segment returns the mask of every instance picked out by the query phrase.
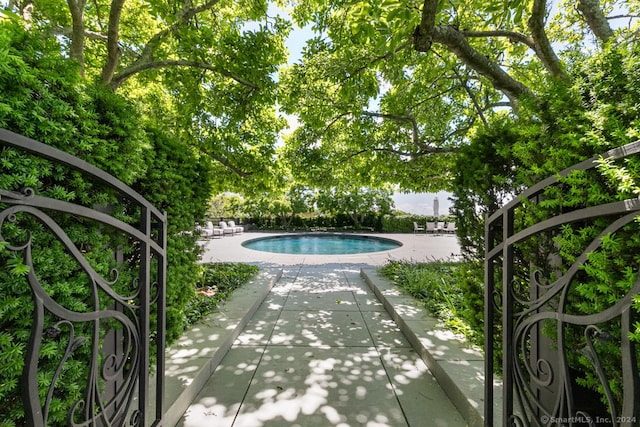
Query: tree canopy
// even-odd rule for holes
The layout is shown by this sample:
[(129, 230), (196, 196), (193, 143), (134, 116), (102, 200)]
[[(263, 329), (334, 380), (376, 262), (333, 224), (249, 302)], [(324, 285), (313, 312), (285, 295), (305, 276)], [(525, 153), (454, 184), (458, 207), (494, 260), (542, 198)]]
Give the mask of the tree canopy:
[(579, 77), (572, 72), (576, 64), (606, 43), (635, 44), (638, 40), (638, 1), (580, 1), (551, 3), (545, 0), (485, 1), (390, 0), (371, 2), (303, 0), (296, 3), (291, 16), (298, 25), (312, 25), (317, 35), (307, 45), (302, 60), (282, 72), (281, 104), (287, 112), (298, 115), (301, 125), (287, 141), (287, 152), (302, 179), (329, 177), (332, 165), (340, 165), (362, 180), (374, 179), (399, 183), (405, 190), (434, 190), (448, 187), (457, 148), (466, 144), (474, 131), (487, 125), (497, 113), (518, 115), (523, 104), (540, 112), (544, 107), (538, 96), (551, 83), (570, 87)]
[[(640, 7), (638, 0), (618, 1), (581, 0), (577, 2), (537, 0), (484, 1), (392, 0), (373, 2), (346, 0), (313, 0), (289, 1), (245, 0), (229, 4), (215, 0), (186, 0), (176, 3), (69, 0), (66, 4), (46, 1), (10, 0), (4, 4), (3, 18), (17, 17), (29, 31), (61, 41), (61, 54), (78, 63), (78, 74), (137, 102), (146, 118), (213, 162), (213, 182), (218, 191), (237, 190), (261, 194), (282, 186), (280, 159), (285, 159), (295, 179), (303, 185), (330, 188), (345, 182), (368, 187), (394, 182), (406, 191), (430, 191), (449, 187), (457, 148), (467, 143), (470, 135), (501, 112), (517, 115), (523, 103), (540, 109), (539, 92), (552, 81), (571, 85), (576, 79), (574, 64), (607, 43), (637, 44)], [(311, 27), (316, 35), (307, 42), (302, 60), (288, 67), (285, 41), (294, 25)], [(285, 139), (284, 147), (277, 149), (285, 122), (280, 111), (297, 116), (301, 126)], [(288, 11), (279, 14), (273, 3)]]
[(165, 4), (160, 2), (71, 0), (67, 2), (11, 1), (4, 6), (3, 19), (16, 19), (32, 33), (60, 41), (60, 54), (79, 64), (76, 72), (87, 80), (104, 86), (138, 103), (145, 117), (156, 126), (180, 139), (187, 147), (211, 158), (214, 165), (215, 182), (220, 189), (237, 186), (238, 179), (254, 184), (246, 187), (266, 188), (273, 171), (274, 148), (278, 133), (285, 123), (276, 114), (276, 90), (275, 73), (286, 58), (285, 40), (291, 25), (280, 17), (267, 15), (267, 1), (245, 1), (229, 4), (215, 0)]

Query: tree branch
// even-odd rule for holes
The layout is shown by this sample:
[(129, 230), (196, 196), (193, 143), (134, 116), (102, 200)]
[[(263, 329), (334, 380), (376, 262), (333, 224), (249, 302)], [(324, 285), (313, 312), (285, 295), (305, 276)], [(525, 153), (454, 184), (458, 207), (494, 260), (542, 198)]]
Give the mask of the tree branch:
[(207, 154), (213, 159), (226, 167), (241, 178), (245, 178), (253, 175), (253, 172), (250, 172), (244, 171), (232, 164), (226, 159), (211, 153)]
[[(458, 89), (459, 88), (453, 85), (445, 89), (437, 91), (430, 92), (430, 96), (428, 96), (415, 102), (409, 109), (409, 111), (412, 111), (423, 104), (432, 100), (440, 98)], [(442, 78), (447, 76), (444, 74), (434, 79), (432, 83), (436, 83)]]
[(229, 161), (225, 158), (214, 153), (207, 151), (201, 148), (197, 149), (203, 154), (207, 156), (226, 167), (241, 178), (249, 177), (249, 176), (253, 175), (253, 172), (244, 171), (234, 165)]
[(420, 157), (432, 154), (442, 154), (451, 153), (455, 152), (456, 148), (454, 147), (448, 147), (444, 148), (440, 147), (430, 147), (424, 150), (420, 150), (419, 152), (412, 152), (404, 151), (392, 148), (380, 147), (371, 147), (369, 148), (365, 148), (347, 155), (342, 162), (343, 163), (353, 158), (366, 153), (373, 152), (384, 152), (400, 156), (412, 157)]
[(416, 120), (414, 117), (407, 115), (402, 115), (379, 113), (366, 111), (362, 111), (361, 114), (366, 116), (373, 117), (377, 117), (390, 120), (396, 121), (409, 122), (412, 127), (412, 140), (415, 145), (421, 145), (418, 125)]
[(380, 61), (387, 60), (392, 57), (399, 52), (409, 47), (411, 42), (406, 42), (401, 44), (396, 48), (385, 53), (386, 54), (376, 56), (372, 58), (368, 58), (368, 62), (365, 64), (358, 67), (349, 73), (348, 77), (343, 80), (343, 81), (356, 75), (365, 70), (369, 69), (369, 66), (373, 65)]
[(488, 123), (483, 110), (480, 106), (474, 94), (471, 90), (468, 85), (468, 79), (466, 76), (462, 76), (454, 66), (453, 71), (456, 76), (460, 82), (463, 89), (464, 89), (471, 101), (474, 106), (476, 113), (486, 127)]
[(183, 9), (179, 12), (178, 12), (176, 21), (171, 25), (155, 34), (146, 44), (140, 56), (136, 62), (151, 61), (155, 50), (161, 43), (164, 38), (176, 32), (179, 28), (188, 23), (190, 19), (198, 13), (208, 10), (214, 7), (221, 0), (211, 0), (196, 8), (190, 8), (191, 2), (190, 0), (184, 0)]
[[(197, 7), (191, 7), (191, 0), (184, 0), (183, 7), (177, 14), (175, 22), (166, 28), (158, 32), (147, 42), (139, 56), (131, 66), (116, 75), (112, 75), (112, 80), (103, 81), (104, 83), (109, 84), (115, 89), (125, 81), (136, 73), (144, 70), (149, 69), (148, 64), (159, 63), (154, 60), (155, 51), (162, 43), (166, 37), (177, 32), (182, 26), (186, 24), (195, 16), (199, 13), (209, 10), (221, 1), (219, 0), (210, 0)], [(119, 79), (118, 81), (114, 83), (115, 79)], [(67, 0), (71, 2), (75, 0)]]
[(613, 15), (607, 16), (607, 20), (626, 19), (635, 19), (640, 18), (640, 15), (638, 14), (624, 14), (622, 15)]
[(492, 108), (507, 107), (511, 107), (511, 104), (508, 102), (496, 102), (488, 105), (488, 108)]
[(505, 30), (494, 30), (478, 31), (462, 30), (461, 33), (467, 38), (474, 38), (503, 37), (508, 38), (511, 42), (524, 44), (534, 51), (536, 51), (536, 46), (534, 40), (526, 35), (518, 32)]
[(414, 49), (420, 52), (428, 52), (434, 42), (443, 45), (460, 60), (465, 64), (489, 80), (496, 89), (504, 93), (516, 108), (520, 98), (524, 96), (533, 96), (531, 90), (504, 71), (501, 67), (473, 48), (469, 43), (464, 33), (451, 26), (434, 25), (437, 11), (438, 0), (425, 0), (423, 5), (421, 23), (415, 30), (413, 36)]
[(119, 62), (120, 52), (118, 45), (119, 37), (119, 26), (121, 13), (125, 0), (112, 0), (109, 17), (107, 45), (107, 58), (104, 66), (102, 70), (102, 82), (106, 84), (110, 82), (112, 79)]
[(463, 126), (455, 129), (440, 139), (433, 139), (429, 141), (426, 141), (420, 138), (419, 130), (417, 122), (415, 118), (409, 115), (402, 115), (378, 113), (374, 112), (363, 111), (361, 114), (374, 117), (380, 117), (384, 119), (397, 121), (410, 122), (412, 126), (412, 141), (415, 146), (419, 147), (419, 153), (422, 154), (443, 153), (452, 152), (456, 149), (452, 147), (447, 147), (433, 146), (437, 144), (441, 145), (446, 143), (454, 136), (458, 134), (464, 134), (471, 126), (474, 123), (475, 119), (471, 118), (467, 126)]
[[(59, 26), (53, 26), (48, 33), (50, 35), (60, 35), (69, 37), (70, 39), (73, 35), (73, 29), (71, 28)], [(84, 29), (84, 38), (92, 40), (105, 41), (107, 40), (107, 35), (97, 32)]]
[(613, 32), (601, 7), (599, 0), (579, 0), (577, 6), (578, 11), (582, 14), (587, 24), (598, 40), (602, 42), (606, 42), (613, 36)]
[[(449, 148), (433, 147), (433, 144), (446, 142), (449, 138), (461, 132), (458, 129), (453, 131), (440, 141), (425, 141), (420, 138), (420, 132), (417, 121), (413, 116), (409, 115), (383, 113), (368, 111), (344, 111), (336, 116), (327, 124), (322, 132), (316, 134), (317, 137), (322, 137), (329, 129), (331, 127), (341, 119), (348, 116), (352, 116), (352, 117), (360, 115), (371, 117), (375, 117), (393, 121), (410, 123), (412, 131), (412, 143), (426, 153), (445, 152), (449, 152)], [(463, 134), (466, 128), (462, 129)]]
[(103, 19), (100, 12), (100, 7), (97, 2), (97, 0), (93, 0), (93, 7), (94, 5), (97, 20), (97, 24), (100, 29), (101, 32), (105, 31), (104, 30)]
[(560, 61), (552, 47), (545, 30), (546, 6), (546, 0), (534, 0), (532, 8), (532, 12), (528, 22), (528, 25), (535, 43), (535, 52), (547, 70), (553, 76), (562, 79), (567, 78)]
[(347, 111), (345, 112), (340, 114), (332, 119), (329, 123), (319, 135), (320, 136), (321, 136), (327, 133), (329, 129), (330, 128), (339, 120), (344, 117), (351, 115), (352, 115), (352, 111)]
[(461, 32), (450, 26), (436, 26), (433, 28), (432, 41), (443, 45), (451, 52), (457, 56), (462, 62), (489, 80), (495, 88), (504, 93), (510, 100), (512, 104), (517, 105), (517, 101), (524, 96), (532, 96), (532, 92), (523, 84), (512, 77), (497, 64), (493, 62), (483, 54), (473, 48)]
[(122, 83), (135, 74), (147, 70), (168, 67), (172, 67), (176, 66), (181, 67), (188, 67), (201, 69), (217, 73), (232, 79), (238, 83), (254, 90), (256, 90), (260, 88), (254, 83), (240, 77), (223, 68), (202, 62), (183, 60), (163, 60), (160, 61), (137, 63), (117, 74), (112, 78), (110, 83), (112, 88), (115, 89), (121, 85)]

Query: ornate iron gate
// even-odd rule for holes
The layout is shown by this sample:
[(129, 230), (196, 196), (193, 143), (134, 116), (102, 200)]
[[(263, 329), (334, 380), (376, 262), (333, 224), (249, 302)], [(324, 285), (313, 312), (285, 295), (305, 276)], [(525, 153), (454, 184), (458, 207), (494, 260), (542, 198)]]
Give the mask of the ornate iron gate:
[[(109, 174), (75, 157), (36, 141), (0, 128), (0, 150), (8, 150), (48, 162), (55, 172), (78, 176), (91, 185), (91, 192), (102, 192), (108, 202), (103, 205), (92, 202), (89, 207), (37, 194), (33, 189), (0, 189), (0, 243), (5, 255), (19, 260), (25, 270), (15, 284), (18, 289), (30, 289), (32, 301), (31, 331), (24, 353), (25, 360), (20, 381), (20, 393), (27, 424), (31, 426), (50, 425), (49, 417), (54, 396), (62, 392), (58, 386), (67, 369), (80, 369), (87, 384), (77, 384), (82, 396), (71, 407), (62, 409), (68, 414), (66, 424), (76, 426), (138, 426), (161, 425), (163, 416), (163, 374), (150, 384), (150, 369), (164, 373), (165, 319), (166, 216), (133, 190)], [(66, 289), (66, 283), (52, 282), (50, 271), (42, 272), (43, 258), (52, 247), (62, 252), (73, 266), (64, 268), (76, 273), (86, 285), (86, 292), (75, 292), (64, 306), (55, 296)], [(78, 241), (77, 235), (87, 227), (100, 238), (100, 244), (91, 240)], [(90, 254), (97, 249), (109, 255), (111, 266), (106, 268)], [(58, 360), (51, 361), (48, 351), (51, 345), (66, 349)], [(44, 363), (49, 363), (50, 373), (45, 385), (39, 374)], [(23, 241), (15, 241), (18, 235), (27, 236)]]
[[(624, 254), (615, 252), (615, 235), (633, 239), (638, 235), (637, 219), (640, 214), (640, 200), (635, 198), (598, 204), (593, 202), (569, 209), (562, 207), (547, 208), (545, 192), (551, 190), (557, 195), (570, 190), (567, 180), (576, 174), (587, 174), (602, 183), (602, 176), (596, 169), (603, 159), (619, 163), (640, 152), (640, 141), (610, 151), (569, 168), (528, 189), (487, 219), (485, 233), (485, 348), (486, 352), (485, 425), (526, 426), (640, 426), (640, 397), (638, 349), (629, 335), (636, 329), (632, 299), (640, 292), (639, 253)], [(614, 275), (624, 276), (627, 285), (616, 298), (602, 307), (587, 307), (577, 294), (600, 286), (589, 274), (591, 263), (603, 258), (606, 252), (627, 261)], [(494, 414), (493, 372), (500, 370), (494, 360), (501, 360), (503, 387), (503, 414)], [(584, 246), (576, 248), (562, 247), (564, 234), (569, 228), (576, 233), (583, 233)], [(524, 213), (541, 210), (547, 214), (532, 222)], [(585, 374), (592, 385), (585, 387)], [(600, 392), (593, 392), (595, 382)]]

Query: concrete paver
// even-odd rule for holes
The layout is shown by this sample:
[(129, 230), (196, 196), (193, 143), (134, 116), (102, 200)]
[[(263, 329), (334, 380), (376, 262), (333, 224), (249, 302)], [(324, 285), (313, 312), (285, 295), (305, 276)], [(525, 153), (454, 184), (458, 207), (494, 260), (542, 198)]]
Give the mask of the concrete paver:
[(184, 415), (180, 423), (183, 427), (206, 426), (224, 427), (353, 426), (382, 427), (465, 426), (463, 419), (385, 309), (360, 276), (360, 266), (377, 266), (391, 259), (423, 260), (449, 257), (457, 251), (457, 243), (454, 237), (401, 235), (403, 240), (422, 239), (420, 251), (424, 252), (425, 242), (435, 244), (433, 252), (417, 254), (417, 245), (409, 244), (387, 253), (341, 256), (297, 256), (261, 253), (243, 248), (239, 242), (255, 235), (247, 234), (208, 242), (203, 261), (241, 261), (269, 267), (283, 266), (283, 273), (209, 380)]

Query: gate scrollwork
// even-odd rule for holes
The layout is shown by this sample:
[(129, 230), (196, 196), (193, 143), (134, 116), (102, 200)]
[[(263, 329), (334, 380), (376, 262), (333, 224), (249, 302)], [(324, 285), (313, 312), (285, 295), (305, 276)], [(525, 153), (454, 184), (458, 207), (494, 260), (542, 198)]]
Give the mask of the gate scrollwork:
[[(638, 362), (639, 348), (630, 337), (636, 329), (634, 300), (640, 293), (640, 265), (636, 254), (625, 254), (615, 239), (635, 239), (638, 235), (639, 199), (611, 200), (599, 205), (587, 205), (557, 211), (533, 224), (524, 220), (523, 212), (539, 207), (545, 200), (545, 191), (550, 187), (563, 185), (563, 179), (576, 171), (594, 172), (600, 158), (616, 161), (640, 153), (640, 142), (636, 142), (580, 163), (526, 190), (487, 219), (485, 233), (485, 346), (486, 352), (485, 425), (526, 426), (640, 426), (640, 366)], [(494, 351), (502, 351), (500, 365), (503, 382), (503, 414), (493, 414), (494, 392), (491, 381), (500, 369), (495, 364)], [(571, 233), (582, 233), (579, 242), (586, 242), (582, 248), (566, 248), (572, 241), (565, 237)], [(619, 270), (600, 278), (596, 266), (615, 265)]]
[[(0, 188), (0, 248), (16, 271), (14, 285), (17, 289), (26, 288), (32, 301), (32, 318), (20, 320), (30, 323), (30, 334), (24, 353), (24, 365), (20, 382), (20, 393), (27, 424), (47, 427), (56, 395), (64, 391), (59, 386), (69, 369), (80, 370), (87, 382), (70, 386), (80, 395), (66, 411), (68, 426), (138, 426), (159, 425), (162, 420), (163, 377), (159, 374), (154, 384), (149, 383), (151, 368), (163, 371), (166, 250), (166, 216), (133, 190), (113, 177), (79, 159), (31, 139), (0, 129), (0, 148), (9, 148), (69, 168), (108, 190), (113, 197), (127, 207), (128, 219), (123, 221), (99, 206), (86, 206), (36, 194), (34, 189), (12, 190)], [(75, 238), (78, 228), (86, 228), (102, 236), (99, 250), (112, 254), (111, 266), (100, 265), (91, 254), (93, 242)], [(65, 254), (59, 270), (66, 272), (55, 281), (56, 271), (43, 260), (49, 246)], [(75, 280), (84, 284), (81, 291), (66, 284), (68, 271), (74, 272)], [(39, 371), (44, 362), (50, 367), (45, 385)], [(57, 297), (65, 293), (64, 303)], [(149, 389), (155, 389), (153, 400)], [(54, 352), (57, 360), (49, 360)]]

